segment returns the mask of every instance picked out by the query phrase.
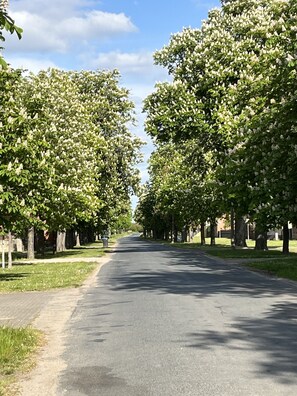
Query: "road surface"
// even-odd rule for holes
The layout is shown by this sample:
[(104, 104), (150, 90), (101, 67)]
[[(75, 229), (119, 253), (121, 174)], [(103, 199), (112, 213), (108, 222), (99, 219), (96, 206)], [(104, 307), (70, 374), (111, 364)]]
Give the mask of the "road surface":
[(101, 269), (96, 283), (81, 299), (68, 325), (65, 336), (67, 340), (63, 358), (68, 366), (59, 377), (58, 395), (119, 396), (230, 396), (247, 395), (284, 396), (297, 395), (297, 284), (264, 276), (230, 264), (226, 264), (198, 253), (144, 241), (134, 236), (121, 239), (110, 262)]

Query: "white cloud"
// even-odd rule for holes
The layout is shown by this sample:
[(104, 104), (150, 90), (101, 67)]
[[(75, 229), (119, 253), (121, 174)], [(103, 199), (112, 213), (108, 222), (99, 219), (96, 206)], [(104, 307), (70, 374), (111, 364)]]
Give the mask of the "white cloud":
[(60, 26), (58, 26), (58, 30), (63, 32), (67, 36), (71, 37), (75, 36), (81, 39), (91, 39), (95, 37), (99, 38), (109, 37), (118, 34), (127, 33), (137, 31), (137, 28), (133, 24), (129, 18), (122, 13), (118, 14), (109, 13), (96, 10), (86, 13), (83, 18), (74, 16), (70, 18), (65, 19), (60, 22)]
[(149, 93), (151, 92), (152, 88), (157, 81), (163, 81), (168, 79), (168, 75), (166, 69), (163, 68), (154, 64), (152, 52), (146, 52), (142, 51), (138, 52), (130, 52), (112, 51), (90, 56), (91, 55), (85, 54), (81, 55), (81, 59), (82, 59), (86, 68), (99, 69), (117, 69), (120, 71), (121, 75), (125, 77), (125, 83), (127, 87), (132, 85), (133, 95), (139, 96), (143, 99)]
[(41, 70), (45, 70), (49, 68), (58, 68), (58, 67), (53, 61), (49, 60), (39, 60), (30, 58), (22, 57), (7, 56), (6, 59), (9, 64), (14, 68), (18, 68), (25, 69), (34, 73), (38, 73)]
[(48, 20), (36, 14), (31, 14), (26, 11), (22, 11), (11, 14), (16, 22), (16, 24), (24, 29), (23, 35), (21, 40), (18, 40), (16, 36), (7, 37), (7, 44), (4, 45), (10, 52), (15, 50), (25, 52), (53, 51), (54, 52), (64, 52), (67, 48), (67, 38), (60, 36), (52, 26), (53, 24), (51, 20)]
[(136, 27), (129, 18), (123, 13), (115, 14), (94, 9), (90, 10), (81, 8), (78, 14), (78, 7), (87, 5), (87, 1), (68, 1), (64, 2), (55, 0), (48, 3), (44, 1), (34, 1), (35, 8), (26, 1), (22, 0), (14, 3), (11, 14), (17, 25), (23, 28), (23, 36), (20, 42), (15, 36), (7, 37), (7, 43), (6, 48), (10, 51), (35, 52), (42, 51), (61, 52), (65, 52), (70, 49), (72, 45), (79, 46), (88, 42), (98, 42), (114, 36), (137, 31)]
[(62, 19), (66, 16), (73, 15), (79, 15), (82, 8), (87, 8), (100, 4), (100, 1), (78, 0), (50, 0), (52, 1), (44, 0), (16, 0), (10, 2), (10, 8), (13, 12), (22, 10), (26, 10), (27, 12), (42, 15), (50, 19)]
[(155, 70), (159, 68), (153, 64), (153, 54), (150, 52), (128, 53), (117, 51), (106, 53), (100, 53), (93, 61), (93, 66), (106, 69), (113, 68), (117, 68), (123, 73), (135, 73), (139, 74), (146, 73), (151, 73)]

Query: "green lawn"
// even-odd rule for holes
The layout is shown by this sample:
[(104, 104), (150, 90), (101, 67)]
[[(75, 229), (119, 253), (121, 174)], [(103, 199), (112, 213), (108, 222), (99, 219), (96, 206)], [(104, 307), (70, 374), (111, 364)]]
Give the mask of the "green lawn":
[(256, 262), (244, 264), (249, 268), (259, 270), (265, 273), (279, 277), (297, 281), (297, 257), (282, 258), (260, 262)]
[[(268, 249), (271, 250), (277, 250), (281, 251), (282, 249), (282, 241), (280, 240), (277, 241), (273, 240), (268, 240)], [(230, 247), (231, 243), (230, 239), (224, 238), (216, 238), (216, 247)], [(297, 240), (291, 240), (290, 243), (290, 251), (294, 253), (297, 253)], [(246, 240), (247, 244), (247, 248), (254, 249), (255, 244), (255, 240)], [(196, 244), (200, 245), (200, 235), (196, 235), (193, 240), (190, 244)], [(206, 238), (206, 244), (205, 248), (211, 247), (210, 246), (210, 238)]]
[(39, 291), (59, 288), (76, 287), (80, 286), (87, 277), (96, 267), (99, 263), (91, 262), (73, 262), (59, 263), (47, 262), (49, 263), (14, 264), (12, 269), (0, 269), (0, 293), (6, 292)]
[[(0, 292), (27, 291), (38, 291), (59, 288), (76, 287), (80, 286), (87, 277), (97, 266), (96, 259), (104, 255), (107, 249), (103, 249), (102, 242), (100, 241), (88, 245), (68, 250), (64, 252), (54, 254), (48, 253), (43, 256), (37, 255), (36, 258), (44, 260), (41, 262), (25, 263), (26, 258), (21, 258), (14, 262), (12, 269), (4, 269), (0, 268)], [(69, 262), (53, 262), (52, 259), (59, 259), (64, 258), (69, 259)], [(94, 258), (94, 262), (84, 262), (84, 258)], [(81, 259), (83, 261), (71, 262), (74, 257), (77, 260)]]
[[(126, 234), (112, 236), (109, 240), (109, 248), (103, 248), (103, 243), (99, 241), (83, 246), (54, 254), (47, 252), (44, 256), (36, 255), (36, 258), (44, 260), (42, 263), (38, 262), (27, 263), (25, 257), (18, 258), (14, 263), (12, 269), (4, 269), (0, 268), (0, 292), (4, 293), (18, 291), (37, 291), (48, 290), (58, 288), (77, 287), (81, 285), (91, 272), (95, 269), (98, 264), (95, 260), (103, 255), (113, 247), (117, 239)], [(69, 262), (53, 262), (52, 259), (59, 259), (64, 258), (69, 259)], [(94, 259), (94, 262), (83, 262), (85, 258)], [(70, 262), (73, 258), (83, 260), (78, 262)]]
[[(210, 246), (210, 238), (206, 238), (206, 245), (201, 246), (200, 241), (200, 236), (195, 236), (192, 242), (182, 243), (177, 243), (171, 244), (170, 242), (166, 242), (162, 241), (162, 243), (169, 244), (174, 247), (178, 248), (187, 249), (199, 249), (203, 251), (208, 254), (227, 259), (236, 258), (270, 258), (277, 257), (282, 255), (282, 241), (268, 241), (268, 251), (260, 251), (254, 250), (255, 241), (249, 240), (247, 242), (247, 248), (237, 248), (235, 249), (231, 247), (230, 239), (224, 238), (216, 238), (216, 246)], [(297, 241), (290, 241), (290, 255), (294, 255), (294, 253), (297, 253)]]
[[(91, 257), (97, 258), (103, 256), (106, 250), (108, 250), (114, 246), (117, 240), (128, 234), (121, 234), (117, 235), (113, 235), (109, 240), (109, 247), (104, 249), (102, 241), (97, 241), (93, 243), (83, 246), (79, 247), (75, 247), (72, 249), (67, 249), (66, 251), (53, 254), (53, 251), (46, 251), (44, 255), (36, 254), (36, 258), (39, 259), (65, 258), (93, 258)], [(15, 260), (26, 261), (26, 253), (15, 252), (17, 253), (13, 253), (13, 259)]]
[[(291, 253), (287, 256), (282, 255), (281, 249), (282, 247), (282, 241), (268, 241), (268, 251), (258, 251), (254, 250), (254, 241), (248, 241), (248, 248), (243, 249), (239, 248), (234, 249), (230, 245), (230, 239), (218, 238), (217, 237), (215, 246), (209, 246), (209, 239), (207, 239), (208, 244), (204, 246), (201, 246), (197, 239), (190, 243), (178, 243), (170, 244), (173, 248), (192, 249), (198, 249), (208, 254), (225, 259), (255, 259), (255, 262), (243, 263), (242, 264), (250, 268), (275, 276), (292, 280), (297, 281), (297, 241), (290, 241), (290, 249)], [(166, 242), (164, 243), (168, 244), (170, 243)], [(266, 259), (262, 261), (261, 259)]]
[(97, 241), (97, 242), (92, 243), (85, 246), (77, 247), (76, 247), (72, 249), (67, 249), (66, 251), (53, 254), (52, 252), (46, 252), (44, 256), (38, 254), (37, 253), (36, 258), (62, 258), (66, 257), (73, 258), (71, 257), (77, 258), (75, 257), (84, 258), (95, 257), (99, 257), (104, 255), (104, 252), (103, 245), (101, 241)]
[(222, 240), (217, 239), (217, 242), (215, 246), (211, 246), (208, 244), (201, 246), (200, 243), (190, 242), (192, 243), (177, 243), (171, 244), (168, 242), (162, 242), (170, 245), (175, 248), (188, 249), (198, 249), (208, 254), (222, 258), (230, 259), (233, 258), (266, 258), (282, 256), (281, 250), (273, 246), (270, 246), (268, 251), (256, 251), (253, 247), (243, 248), (245, 249), (239, 248), (234, 249), (230, 245), (230, 240)]
[(0, 327), (0, 396), (6, 396), (14, 394), (10, 387), (15, 380), (15, 375), (30, 368), (31, 364), (33, 364), (32, 359), (32, 354), (40, 344), (41, 340), (41, 334), (36, 330), (29, 328), (21, 328), (17, 329), (4, 327)]

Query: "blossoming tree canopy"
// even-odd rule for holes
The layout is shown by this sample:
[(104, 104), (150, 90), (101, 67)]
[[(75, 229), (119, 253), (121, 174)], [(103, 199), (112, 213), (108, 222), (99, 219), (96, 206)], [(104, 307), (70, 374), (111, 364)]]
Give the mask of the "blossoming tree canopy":
[(222, 2), (222, 8), (212, 10), (200, 29), (186, 29), (172, 36), (169, 44), (155, 54), (155, 62), (166, 67), (173, 78), (173, 83), (158, 84), (154, 93), (146, 99), (144, 108), (147, 113), (146, 129), (159, 145), (165, 142), (174, 142), (178, 145), (189, 139), (195, 139), (205, 156), (210, 152), (217, 167), (216, 172), (225, 195), (236, 206), (239, 213), (248, 214), (266, 227), (279, 226), (289, 221), (296, 221), (296, 157), (296, 1), (290, 0), (245, 1), (234, 0)]

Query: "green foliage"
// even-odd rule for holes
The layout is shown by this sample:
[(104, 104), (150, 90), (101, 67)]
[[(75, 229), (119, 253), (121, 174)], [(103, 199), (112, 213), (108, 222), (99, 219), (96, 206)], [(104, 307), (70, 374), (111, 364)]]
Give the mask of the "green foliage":
[[(247, 214), (263, 228), (278, 227), (288, 222), (297, 223), (296, 172), (296, 135), (296, 2), (292, 0), (246, 1), (224, 1), (221, 9), (212, 10), (200, 29), (186, 29), (172, 36), (169, 44), (155, 54), (156, 63), (167, 68), (173, 79), (172, 83), (157, 84), (155, 92), (146, 99), (143, 109), (147, 112), (146, 131), (156, 140), (157, 152), (161, 153), (167, 145), (173, 144), (166, 168), (170, 169), (160, 183), (155, 183), (158, 167), (152, 170), (152, 187), (156, 203), (162, 195), (162, 210), (164, 215), (174, 208), (185, 219), (194, 205), (200, 214), (197, 218), (214, 219), (220, 212), (235, 209), (238, 216)], [(185, 141), (199, 153), (199, 159), (193, 167), (192, 161), (186, 172), (181, 162), (175, 163), (181, 152), (183, 158), (191, 158), (187, 153), (192, 151), (185, 147)], [(192, 203), (186, 203), (186, 210), (182, 209), (176, 199), (179, 190), (187, 191)], [(180, 189), (180, 181), (188, 187)], [(168, 187), (168, 172), (171, 180)], [(194, 203), (197, 196), (198, 206)], [(187, 202), (186, 196), (182, 201)]]
[(130, 226), (129, 229), (130, 231), (135, 232), (143, 232), (143, 228), (140, 224), (136, 223), (133, 222)]
[(130, 194), (138, 190), (139, 174), (136, 165), (140, 159), (139, 150), (142, 143), (129, 132), (126, 123), (133, 120), (133, 104), (129, 99), (127, 90), (119, 86), (119, 76), (117, 72), (91, 72), (71, 73), (53, 69), (24, 77), (21, 71), (7, 69), (0, 72), (1, 103), (0, 168), (0, 222), (5, 230), (11, 229), (20, 232), (31, 225), (52, 230), (60, 230), (80, 224), (90, 224), (100, 229), (106, 229), (115, 226), (118, 221), (123, 221), (130, 211)]
[(90, 117), (88, 110), (81, 101), (79, 90), (68, 73), (56, 70), (41, 71), (37, 76), (31, 75), (29, 80), (30, 84), (30, 97), (34, 99), (33, 107), (42, 104), (40, 118), (40, 130), (43, 134), (43, 138), (49, 147), (45, 152), (41, 168), (45, 175), (46, 185), (40, 192), (46, 204), (44, 211), (40, 211), (39, 215), (49, 228), (56, 230), (68, 227), (80, 220), (86, 220), (90, 219), (100, 203), (96, 195), (96, 178), (98, 170), (96, 159), (96, 150), (100, 143)]
[[(15, 21), (9, 16), (6, 10), (1, 7), (0, 8), (0, 41), (4, 42), (5, 41), (5, 37), (3, 33), (3, 29), (11, 34), (15, 33), (19, 39), (21, 39), (23, 31), (21, 28), (15, 25)], [(8, 66), (2, 55), (0, 55), (0, 69), (6, 69)], [(4, 48), (0, 46), (0, 52)]]
[(36, 215), (36, 209), (33, 202), (32, 193), (34, 186), (39, 184), (43, 180), (40, 178), (39, 165), (42, 160), (42, 154), (46, 148), (46, 143), (40, 134), (34, 133), (39, 123), (36, 111), (29, 111), (26, 107), (26, 82), (22, 79), (21, 72), (7, 69), (0, 72), (1, 118), (0, 153), (1, 157), (0, 172), (0, 197), (1, 207), (0, 211), (1, 225), (7, 228), (18, 221), (22, 220), (24, 221), (28, 220), (32, 213)]
[(96, 161), (98, 170), (96, 195), (100, 198), (100, 205), (93, 219), (94, 225), (101, 231), (105, 229), (118, 227), (117, 222), (130, 212), (130, 196), (138, 191), (140, 179), (139, 171), (136, 167), (141, 158), (139, 150), (142, 145), (141, 141), (130, 133), (126, 124), (134, 121), (133, 104), (129, 99), (129, 91), (119, 86), (119, 73), (115, 71), (104, 71), (70, 73), (72, 79), (78, 87), (82, 103), (87, 108), (100, 143), (96, 150)]

